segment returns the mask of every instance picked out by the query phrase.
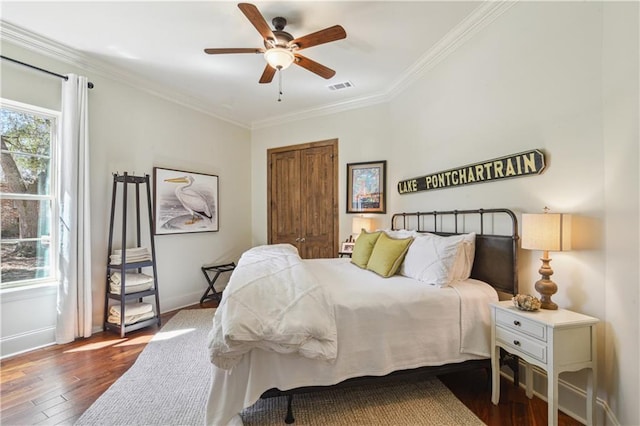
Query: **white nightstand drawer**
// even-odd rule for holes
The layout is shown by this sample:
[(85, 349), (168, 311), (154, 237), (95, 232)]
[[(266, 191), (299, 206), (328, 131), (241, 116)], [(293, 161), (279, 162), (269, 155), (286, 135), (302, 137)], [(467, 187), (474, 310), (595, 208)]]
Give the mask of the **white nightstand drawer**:
[(499, 325), (504, 326), (518, 332), (524, 333), (545, 342), (547, 341), (546, 331), (546, 327), (542, 324), (530, 320), (521, 316), (516, 315), (504, 310), (496, 310), (496, 323)]
[(514, 333), (502, 327), (496, 327), (496, 339), (506, 344), (510, 349), (506, 349), (510, 352), (516, 354), (519, 352), (530, 356), (546, 364), (547, 362), (547, 346), (534, 341), (521, 334)]

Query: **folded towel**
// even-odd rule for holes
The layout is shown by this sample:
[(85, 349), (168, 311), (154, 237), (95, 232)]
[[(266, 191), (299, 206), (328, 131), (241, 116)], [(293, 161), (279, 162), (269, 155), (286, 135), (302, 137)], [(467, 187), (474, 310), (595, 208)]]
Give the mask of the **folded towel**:
[[(131, 261), (135, 260), (144, 259), (149, 259), (152, 257), (148, 254), (133, 255), (127, 254), (127, 260)], [(112, 260), (113, 259), (121, 259), (123, 255), (115, 255), (115, 254), (110, 256)]]
[[(127, 256), (126, 261), (127, 259), (127, 263), (131, 263), (142, 262), (151, 260), (151, 256), (147, 255), (143, 256)], [(110, 264), (113, 265), (120, 265), (122, 262), (122, 257), (119, 255), (111, 255), (110, 258)]]
[[(142, 273), (125, 273), (125, 286), (127, 287), (136, 285), (145, 284), (153, 281), (153, 277), (149, 275)], [(121, 272), (113, 272), (110, 277), (110, 281), (114, 284), (119, 285), (121, 282)]]
[[(146, 247), (137, 247), (133, 248), (125, 248), (126, 259), (128, 263), (141, 262), (151, 260), (151, 255)], [(121, 264), (122, 260), (122, 249), (115, 249), (110, 257), (110, 263), (113, 265), (117, 265)]]
[[(129, 325), (140, 321), (152, 318), (156, 315), (153, 311), (137, 315), (133, 315), (125, 316), (125, 325)], [(121, 319), (119, 315), (109, 315), (107, 321), (112, 324), (121, 325)]]
[[(136, 285), (131, 285), (127, 282), (125, 289), (125, 294), (135, 293), (147, 290), (153, 287), (153, 281)], [(110, 292), (113, 294), (121, 294), (121, 285), (110, 282)]]
[[(148, 303), (140, 302), (130, 303), (125, 304), (125, 316), (129, 316), (143, 314), (154, 311), (153, 310), (152, 304)], [(113, 315), (120, 316), (121, 312), (121, 308), (120, 304), (110, 305), (109, 313)]]
[[(126, 252), (127, 256), (132, 255), (148, 255), (149, 253), (148, 249), (145, 247), (135, 247), (133, 248), (126, 248)], [(122, 249), (114, 249), (112, 254), (117, 255), (121, 255), (122, 253)]]

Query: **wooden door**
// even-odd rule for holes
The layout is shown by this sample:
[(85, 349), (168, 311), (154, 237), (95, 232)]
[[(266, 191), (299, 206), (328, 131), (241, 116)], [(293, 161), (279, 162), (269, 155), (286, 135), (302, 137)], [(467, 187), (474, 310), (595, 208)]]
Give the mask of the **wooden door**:
[(326, 258), (335, 257), (337, 249), (337, 242), (334, 238), (334, 231), (337, 227), (336, 217), (334, 213), (333, 202), (334, 189), (333, 174), (334, 157), (332, 146), (320, 146), (306, 149), (301, 152), (301, 207), (300, 211), (302, 232), (301, 237), (305, 239), (298, 247), (303, 258)]
[(300, 198), (301, 194), (300, 169), (300, 150), (291, 150), (293, 151), (277, 152), (271, 154), (270, 171), (270, 206), (269, 235), (269, 244), (289, 243), (297, 246), (301, 235), (300, 220)]
[(337, 219), (338, 205), (337, 183), (338, 177), (337, 162), (337, 140), (326, 141), (268, 150), (269, 171), (268, 192), (268, 204), (269, 244), (288, 243), (295, 245), (303, 258), (322, 258), (335, 257), (337, 253), (338, 229)]

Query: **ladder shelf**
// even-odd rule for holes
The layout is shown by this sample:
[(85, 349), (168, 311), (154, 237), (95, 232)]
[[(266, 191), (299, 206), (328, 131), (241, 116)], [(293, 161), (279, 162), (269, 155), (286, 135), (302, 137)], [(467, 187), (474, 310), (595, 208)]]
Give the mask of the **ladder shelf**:
[[(159, 297), (153, 228), (153, 215), (151, 203), (150, 181), (149, 175), (139, 176), (130, 175), (126, 172), (121, 175), (114, 173), (109, 233), (104, 320), (104, 328), (120, 334), (120, 337), (124, 337), (126, 333), (153, 325), (161, 326)], [(148, 252), (149, 259), (135, 262), (127, 262), (127, 251), (142, 249), (141, 228), (140, 184), (145, 186), (147, 202), (150, 248)], [(141, 303), (144, 297), (153, 297), (154, 306), (152, 306), (153, 316), (145, 315), (142, 320), (126, 323), (126, 302), (135, 301)], [(136, 245), (135, 249), (127, 247), (127, 219), (128, 189), (129, 185), (135, 185), (135, 225)], [(113, 254), (114, 231), (116, 219), (116, 202), (119, 186), (122, 190), (122, 207), (120, 220), (122, 229), (120, 239), (121, 247), (120, 262), (116, 264), (112, 263), (111, 258)], [(132, 291), (127, 293), (126, 283), (127, 275), (131, 273), (142, 274), (142, 268), (152, 268), (152, 276), (144, 284), (152, 283), (150, 287), (140, 291)], [(119, 305), (119, 324), (109, 321), (111, 307)], [(116, 272), (120, 274), (119, 283), (114, 284), (119, 287), (120, 293), (112, 292), (111, 283), (113, 276)], [(109, 300), (116, 300), (116, 304), (110, 304)], [(148, 253), (143, 248), (142, 252)]]

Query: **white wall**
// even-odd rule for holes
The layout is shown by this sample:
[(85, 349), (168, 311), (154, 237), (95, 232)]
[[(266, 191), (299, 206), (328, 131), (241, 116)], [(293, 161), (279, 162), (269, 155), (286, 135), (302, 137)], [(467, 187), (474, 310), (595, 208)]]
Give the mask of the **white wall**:
[[(640, 424), (637, 404), (638, 386), (638, 194), (638, 3), (562, 3), (519, 2), (387, 104), (253, 131), (253, 242), (266, 242), (266, 200), (264, 178), (267, 148), (334, 137), (339, 139), (341, 191), (344, 191), (344, 165), (349, 162), (386, 159), (388, 163), (388, 212), (505, 207), (517, 212), (540, 212), (545, 205), (555, 211), (575, 214), (576, 229), (575, 251), (552, 254), (555, 281), (560, 285), (554, 300), (562, 307), (599, 317), (599, 397), (604, 401), (607, 418), (598, 422)], [(401, 180), (535, 148), (545, 150), (548, 169), (541, 175), (403, 195), (398, 195), (395, 185)], [(532, 283), (538, 279), (539, 253), (520, 250), (520, 292), (536, 294)], [(344, 213), (344, 192), (341, 196), (340, 216), (341, 238), (349, 234), (350, 216)], [(586, 377), (581, 372), (561, 375), (564, 380), (584, 390)], [(388, 215), (378, 217), (380, 226), (388, 225)], [(585, 408), (575, 410), (580, 416)]]
[(618, 415), (618, 419), (622, 425), (640, 424), (640, 406), (637, 399), (640, 394), (640, 318), (639, 296), (640, 280), (640, 252), (639, 195), (640, 134), (639, 125), (640, 111), (638, 95), (640, 88), (639, 80), (640, 66), (638, 55), (640, 48), (639, 20), (640, 3), (635, 2), (622, 4), (604, 4), (603, 25), (603, 123), (605, 210), (605, 250), (606, 272), (604, 283), (606, 315), (605, 354), (603, 366), (604, 384), (611, 410)]
[[(346, 175), (346, 164), (351, 162), (385, 160), (393, 148), (389, 145), (390, 131), (387, 121), (388, 107), (382, 104), (341, 114), (328, 115), (323, 117), (289, 123), (281, 127), (272, 127), (253, 130), (252, 135), (252, 198), (253, 212), (252, 219), (253, 245), (267, 244), (267, 185), (266, 181), (267, 165), (267, 149), (274, 147), (285, 146), (337, 138), (339, 139), (339, 181), (344, 182)], [(340, 184), (339, 191), (340, 232), (339, 237), (343, 240), (347, 238), (351, 231), (351, 216), (347, 217), (344, 213), (346, 209), (346, 185)], [(387, 225), (386, 219), (376, 218), (379, 225)]]
[[(219, 175), (220, 231), (213, 233), (166, 235), (155, 237), (161, 310), (166, 311), (198, 302), (207, 285), (200, 268), (204, 264), (236, 260), (250, 244), (251, 170), (247, 158), (251, 156), (249, 130), (187, 108), (109, 78), (84, 71), (26, 50), (5, 41), (2, 45), (3, 54), (60, 73), (75, 72), (87, 76), (96, 85), (89, 93), (90, 143), (91, 147), (93, 319), (94, 329), (102, 328), (106, 274), (107, 247), (113, 172), (153, 175), (153, 166)], [(55, 291), (50, 289), (25, 292), (2, 292), (2, 356), (50, 343), (53, 339), (56, 301)], [(2, 97), (58, 110), (60, 106), (60, 80), (2, 60)], [(143, 244), (148, 245), (148, 228), (143, 229)], [(16, 314), (30, 312), (28, 321)], [(119, 238), (114, 238), (114, 246), (119, 247)], [(143, 219), (142, 227), (149, 224)]]

